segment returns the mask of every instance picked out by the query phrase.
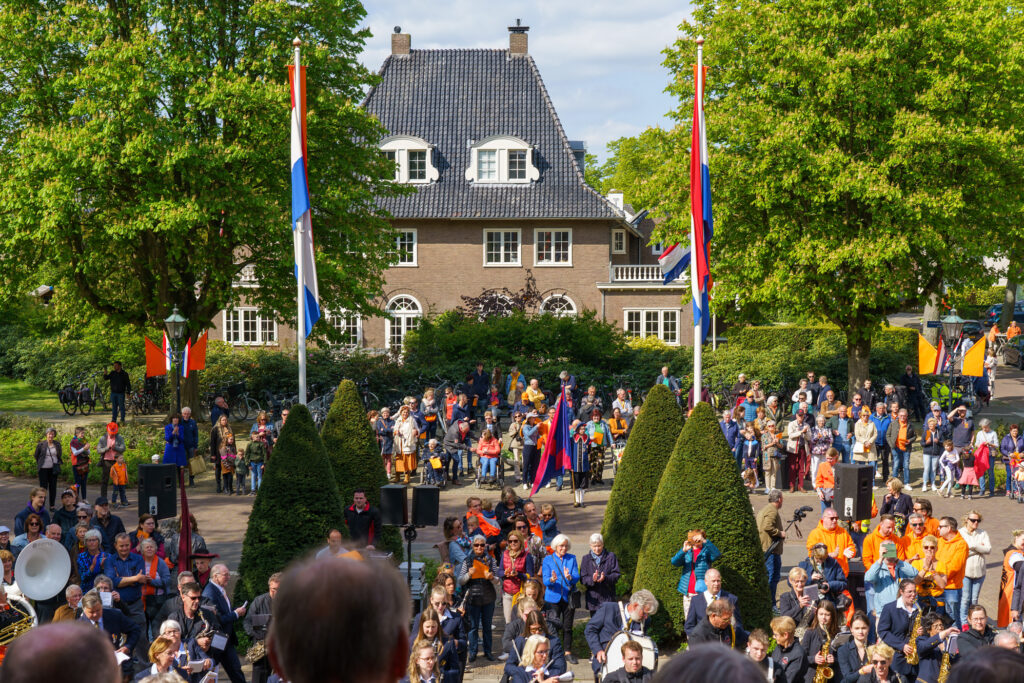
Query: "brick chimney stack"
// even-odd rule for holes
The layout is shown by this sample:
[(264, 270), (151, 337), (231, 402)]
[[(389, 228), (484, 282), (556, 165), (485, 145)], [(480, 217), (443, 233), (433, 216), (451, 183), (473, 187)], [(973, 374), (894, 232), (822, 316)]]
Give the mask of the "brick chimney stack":
[(521, 20), (517, 18), (515, 26), (508, 27), (510, 34), (510, 45), (509, 50), (511, 55), (525, 55), (528, 51), (528, 40), (527, 33), (530, 27), (521, 25)]
[(401, 26), (395, 26), (391, 41), (392, 55), (409, 55), (411, 48), (411, 38), (410, 34), (401, 33)]

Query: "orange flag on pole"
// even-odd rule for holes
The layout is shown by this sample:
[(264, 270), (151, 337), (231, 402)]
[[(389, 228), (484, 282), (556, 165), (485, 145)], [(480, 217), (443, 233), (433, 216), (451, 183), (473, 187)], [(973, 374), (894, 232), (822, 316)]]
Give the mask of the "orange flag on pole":
[(167, 375), (167, 360), (163, 350), (148, 338), (145, 338), (146, 372), (147, 377), (163, 375)]
[(195, 343), (190, 346), (187, 362), (187, 371), (205, 370), (208, 332), (204, 332)]
[(919, 375), (925, 375), (937, 373), (936, 367), (935, 367), (938, 354), (937, 349), (928, 342), (923, 336), (919, 334), (918, 346), (919, 360)]
[(984, 375), (984, 366), (986, 341), (983, 336), (968, 350), (963, 359), (962, 374), (966, 376), (974, 376), (979, 377)]

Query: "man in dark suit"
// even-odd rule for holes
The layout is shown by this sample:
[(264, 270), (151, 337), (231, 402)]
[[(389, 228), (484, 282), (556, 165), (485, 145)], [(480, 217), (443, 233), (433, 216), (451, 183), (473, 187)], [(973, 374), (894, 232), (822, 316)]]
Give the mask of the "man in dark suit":
[(707, 586), (707, 590), (694, 596), (691, 601), (684, 626), (684, 630), (688, 635), (705, 619), (707, 607), (713, 600), (721, 598), (728, 601), (732, 606), (736, 624), (741, 626), (742, 622), (737, 603), (737, 596), (722, 589), (722, 578), (720, 573), (717, 569), (711, 568), (705, 573), (705, 582)]
[(913, 680), (917, 676), (918, 666), (907, 663), (906, 656), (911, 650), (911, 643), (919, 636), (923, 634), (923, 627), (918, 627), (916, 633), (909, 633), (917, 617), (916, 598), (916, 583), (911, 579), (903, 579), (899, 585), (899, 597), (884, 607), (878, 620), (878, 638), (894, 649), (895, 655), (891, 664), (891, 669)]
[[(253, 642), (265, 642), (269, 629), (270, 620), (272, 612), (272, 603), (279, 587), (282, 574), (278, 572), (270, 576), (268, 580), (268, 592), (257, 597), (253, 600), (252, 607), (248, 612), (243, 622), (243, 627)], [(265, 657), (253, 663), (253, 683), (266, 683), (271, 672), (268, 661)]]
[[(181, 627), (182, 642), (194, 639), (205, 630), (220, 630), (220, 623), (214, 611), (200, 605), (202, 589), (198, 583), (191, 582), (180, 585), (180, 606), (169, 613), (166, 618), (177, 622)], [(214, 659), (219, 660), (219, 653)]]
[(202, 592), (203, 604), (213, 609), (221, 625), (221, 631), (228, 635), (228, 642), (225, 648), (220, 662), (232, 683), (246, 683), (236, 648), (237, 644), (237, 637), (234, 630), (234, 623), (245, 615), (247, 607), (241, 606), (233, 609), (226, 591), (230, 575), (227, 565), (217, 564), (211, 568), (210, 581)]
[(129, 657), (121, 664), (122, 674), (130, 675), (133, 669), (131, 654), (141, 635), (141, 628), (134, 622), (117, 609), (104, 609), (99, 594), (90, 592), (83, 597), (81, 602), (82, 614), (80, 620), (107, 633), (113, 646), (117, 646), (123, 636), (124, 640), (120, 647), (115, 647), (115, 651)]
[(749, 635), (738, 625), (732, 625), (733, 607), (727, 600), (720, 598), (711, 602), (707, 608), (706, 616), (688, 636), (688, 642), (691, 647), (703, 643), (720, 643), (740, 652), (744, 652)]
[[(626, 628), (635, 633), (646, 634), (648, 617), (658, 611), (658, 601), (650, 591), (642, 589), (633, 593), (624, 608), (620, 602), (607, 602), (601, 605), (587, 624), (585, 630), (585, 637), (593, 655), (591, 661), (594, 674), (600, 671), (607, 658), (605, 648), (615, 635)], [(628, 622), (624, 623), (623, 611)]]

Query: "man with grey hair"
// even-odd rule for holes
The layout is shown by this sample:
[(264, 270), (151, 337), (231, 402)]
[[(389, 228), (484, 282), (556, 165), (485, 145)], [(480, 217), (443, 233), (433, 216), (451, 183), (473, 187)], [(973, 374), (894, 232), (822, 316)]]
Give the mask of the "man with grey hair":
[(77, 683), (120, 683), (121, 673), (112, 650), (110, 638), (98, 629), (79, 622), (68, 622), (47, 625), (32, 629), (18, 638), (8, 646), (1, 678), (4, 683), (38, 683), (42, 681), (62, 681), (73, 680)]
[(706, 616), (688, 636), (688, 641), (691, 647), (703, 643), (720, 643), (743, 653), (747, 644), (748, 634), (738, 625), (734, 625), (733, 621), (734, 607), (727, 599), (716, 599), (708, 605)]
[(585, 637), (593, 655), (591, 662), (595, 677), (607, 659), (605, 648), (617, 632), (627, 628), (633, 633), (646, 634), (649, 617), (657, 612), (659, 605), (657, 599), (649, 590), (641, 589), (633, 593), (627, 603), (609, 602), (603, 604), (587, 624), (585, 630)]
[(706, 573), (704, 578), (707, 590), (694, 596), (690, 603), (686, 616), (686, 620), (684, 624), (684, 631), (689, 634), (701, 623), (706, 615), (708, 606), (717, 599), (725, 599), (733, 606), (734, 624), (741, 624), (741, 619), (737, 605), (738, 597), (722, 588), (722, 577), (719, 569), (709, 568)]
[[(257, 596), (253, 601), (251, 608), (247, 612), (243, 622), (244, 629), (253, 642), (265, 642), (272, 617), (272, 604), (280, 586), (282, 573), (278, 572), (271, 575), (268, 580), (268, 592)], [(271, 672), (267, 658), (263, 658), (252, 662), (253, 669), (252, 678), (253, 683), (266, 683)]]
[(411, 601), (404, 579), (392, 565), (380, 561), (339, 558), (328, 561), (315, 561), (299, 564), (284, 574), (274, 607), (274, 615), (267, 640), (267, 649), (270, 665), (280, 678), (295, 683), (391, 683), (405, 675), (409, 662), (409, 625), (411, 617)]
[(213, 610), (223, 630), (229, 634), (228, 641), (220, 662), (232, 683), (245, 683), (245, 679), (236, 649), (237, 645), (237, 638), (234, 627), (236, 622), (246, 614), (246, 605), (232, 609), (230, 598), (227, 593), (227, 588), (231, 573), (225, 564), (216, 564), (211, 568), (210, 581), (203, 590), (202, 595), (204, 606)]
[[(182, 416), (180, 421), (182, 432), (182, 439), (186, 454), (186, 462), (190, 462), (195, 455), (198, 445), (198, 426), (196, 421), (192, 416), (192, 409), (188, 406), (184, 406), (181, 411)], [(189, 487), (194, 486), (194, 475), (189, 467)]]
[(190, 571), (178, 572), (176, 583), (177, 595), (165, 601), (157, 615), (153, 620), (154, 623), (162, 623), (169, 618), (169, 615), (173, 612), (179, 611), (182, 607), (182, 599), (180, 593), (183, 586), (189, 583), (195, 582), (194, 574)]
[(1019, 651), (1020, 643), (1017, 635), (1009, 631), (1001, 631), (995, 635), (994, 639), (992, 644), (996, 647), (1017, 651)]
[(78, 617), (77, 612), (81, 600), (83, 596), (83, 592), (80, 586), (76, 584), (72, 584), (66, 588), (64, 592), (65, 604), (58, 607), (54, 616), (53, 622), (72, 621)]
[(768, 503), (757, 513), (756, 522), (762, 549), (766, 557), (765, 563), (768, 576), (770, 595), (774, 603), (781, 572), (781, 559), (785, 535), (782, 519), (779, 511), (783, 503), (783, 492), (779, 489), (773, 489), (768, 492)]

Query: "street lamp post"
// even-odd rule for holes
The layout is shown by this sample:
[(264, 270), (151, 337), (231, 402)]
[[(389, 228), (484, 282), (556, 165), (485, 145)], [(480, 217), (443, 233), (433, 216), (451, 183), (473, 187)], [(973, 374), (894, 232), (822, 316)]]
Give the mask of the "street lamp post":
[(177, 363), (179, 371), (175, 379), (176, 387), (176, 412), (180, 414), (181, 408), (181, 377), (180, 368), (181, 360), (179, 356), (180, 341), (183, 337), (187, 326), (187, 319), (183, 317), (179, 314), (177, 306), (175, 305), (171, 315), (164, 320), (166, 333), (170, 342), (172, 359), (177, 359)]
[(957, 315), (956, 309), (951, 309), (950, 314), (941, 320), (943, 340), (946, 347), (950, 366), (949, 396), (947, 413), (952, 413), (953, 407), (953, 396), (956, 356), (955, 352), (962, 333), (965, 321)]

